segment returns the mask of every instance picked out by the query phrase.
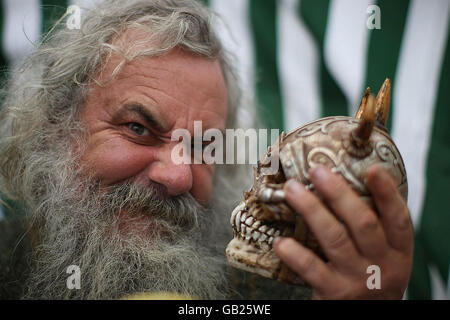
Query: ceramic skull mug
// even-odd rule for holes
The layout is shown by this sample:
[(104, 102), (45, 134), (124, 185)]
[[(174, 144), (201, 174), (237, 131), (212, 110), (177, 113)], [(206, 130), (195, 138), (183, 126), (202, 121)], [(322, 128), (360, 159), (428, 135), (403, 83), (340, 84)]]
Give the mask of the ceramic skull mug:
[[(366, 90), (355, 118), (343, 116), (328, 117), (311, 122), (287, 134), (282, 133), (275, 144), (271, 146), (254, 169), (254, 184), (249, 191), (244, 192), (244, 199), (232, 212), (230, 221), (233, 232), (233, 240), (227, 245), (226, 253), (228, 261), (231, 266), (264, 276), (299, 285), (306, 284), (285, 265), (279, 260), (272, 247), (273, 239), (277, 236), (293, 237), (302, 244), (312, 250), (322, 259), (327, 260), (314, 236), (302, 218), (294, 213), (285, 200), (283, 185), (289, 179), (295, 178), (320, 197), (309, 180), (308, 169), (319, 164), (328, 166), (332, 171), (341, 175), (360, 196), (364, 200), (376, 211), (375, 207), (365, 183), (366, 172), (373, 163), (381, 164), (391, 175), (399, 191), (406, 201), (408, 190), (406, 172), (401, 156), (385, 127), (389, 109), (391, 90), (390, 82), (387, 78), (375, 99), (370, 93), (370, 87)], [(269, 159), (274, 157), (279, 161), (279, 169), (275, 172), (268, 171)]]

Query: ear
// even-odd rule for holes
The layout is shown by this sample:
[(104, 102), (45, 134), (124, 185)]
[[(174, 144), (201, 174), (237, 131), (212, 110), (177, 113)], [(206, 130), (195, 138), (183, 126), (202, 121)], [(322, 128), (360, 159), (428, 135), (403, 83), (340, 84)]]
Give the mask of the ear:
[(388, 118), (391, 99), (391, 83), (389, 78), (386, 78), (376, 97), (376, 105), (375, 109), (376, 115), (376, 120), (385, 127)]

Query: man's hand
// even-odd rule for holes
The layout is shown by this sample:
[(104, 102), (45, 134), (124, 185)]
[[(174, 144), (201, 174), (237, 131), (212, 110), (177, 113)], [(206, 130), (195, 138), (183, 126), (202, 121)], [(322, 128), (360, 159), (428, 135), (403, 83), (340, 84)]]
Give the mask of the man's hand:
[[(413, 229), (408, 209), (405, 202), (397, 190), (389, 174), (379, 166), (373, 165), (367, 173), (367, 185), (372, 195), (379, 213), (379, 217), (350, 187), (344, 179), (322, 166), (318, 166), (310, 170), (311, 181), (317, 190), (324, 198), (330, 209), (319, 200), (316, 196), (295, 180), (287, 181), (285, 188), (287, 201), (296, 212), (303, 217), (316, 237), (329, 260), (327, 264), (311, 251), (291, 238), (279, 238), (274, 245), (275, 252), (291, 269), (313, 287), (313, 299), (401, 299), (408, 283), (412, 267), (413, 245)], [(380, 267), (381, 289), (369, 289), (367, 285), (368, 274), (367, 269), (371, 264)]]

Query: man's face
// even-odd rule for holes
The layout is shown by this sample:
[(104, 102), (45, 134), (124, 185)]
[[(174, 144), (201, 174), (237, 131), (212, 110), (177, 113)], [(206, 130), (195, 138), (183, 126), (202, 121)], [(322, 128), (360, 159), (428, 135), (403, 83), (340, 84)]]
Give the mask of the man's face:
[[(37, 233), (43, 235), (29, 279), (25, 296), (29, 298), (116, 298), (137, 292), (158, 291), (178, 292), (204, 298), (223, 298), (225, 279), (223, 269), (223, 253), (217, 254), (216, 247), (225, 243), (216, 204), (206, 207), (212, 192), (213, 167), (205, 164), (191, 165), (175, 165), (171, 159), (172, 150), (180, 142), (171, 140), (172, 131), (182, 128), (194, 136), (194, 121), (202, 121), (202, 130), (211, 128), (224, 129), (227, 115), (227, 92), (219, 63), (175, 49), (166, 54), (155, 58), (139, 57), (129, 62), (109, 81), (115, 69), (123, 60), (118, 56), (112, 56), (97, 79), (102, 85), (93, 84), (79, 116), (89, 132), (86, 148), (81, 155), (82, 170), (73, 170), (78, 167), (77, 148), (70, 150), (59, 148), (42, 157), (44, 163), (53, 162), (54, 166), (49, 173), (48, 191), (42, 195), (42, 206), (37, 206), (35, 212)], [(73, 263), (80, 266), (83, 276), (82, 290), (67, 290), (64, 270)], [(121, 45), (128, 50), (139, 36), (148, 43), (148, 34), (128, 32), (123, 35)], [(62, 144), (72, 142), (69, 136)], [(55, 275), (62, 275), (56, 281)]]
[[(211, 196), (212, 186), (213, 166), (204, 164), (190, 165), (186, 164), (176, 165), (171, 160), (172, 149), (179, 142), (171, 140), (171, 133), (177, 129), (186, 129), (194, 136), (194, 121), (202, 121), (202, 127), (204, 131), (210, 128), (224, 129), (227, 112), (227, 96), (226, 87), (218, 61), (213, 61), (174, 49), (166, 55), (151, 58), (139, 57), (126, 64), (111, 82), (102, 87), (93, 85), (81, 114), (81, 119), (87, 126), (90, 135), (86, 152), (83, 157), (83, 162), (94, 176), (106, 186), (125, 181), (135, 181), (143, 185), (159, 185), (168, 198), (188, 192), (202, 205), (207, 204)], [(99, 80), (107, 80), (121, 60), (112, 56)]]

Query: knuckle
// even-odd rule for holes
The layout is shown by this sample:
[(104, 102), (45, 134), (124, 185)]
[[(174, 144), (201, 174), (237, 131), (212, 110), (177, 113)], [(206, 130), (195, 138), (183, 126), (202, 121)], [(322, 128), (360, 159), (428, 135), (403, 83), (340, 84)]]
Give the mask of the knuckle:
[(407, 215), (402, 215), (399, 219), (399, 220), (397, 224), (397, 230), (401, 232), (413, 231), (412, 230), (412, 223), (409, 214)]
[(316, 262), (315, 259), (316, 259), (314, 255), (311, 253), (307, 254), (306, 254), (301, 258), (299, 258), (298, 262), (299, 270), (300, 268), (302, 272), (306, 274), (310, 272), (315, 269), (314, 266)]
[(340, 226), (329, 232), (328, 243), (329, 248), (335, 250), (339, 249), (343, 247), (348, 243), (349, 239), (348, 235), (344, 228)]
[(374, 214), (370, 212), (366, 213), (364, 218), (362, 218), (359, 224), (358, 229), (362, 232), (372, 232), (378, 229), (379, 225), (379, 221), (378, 220)]

